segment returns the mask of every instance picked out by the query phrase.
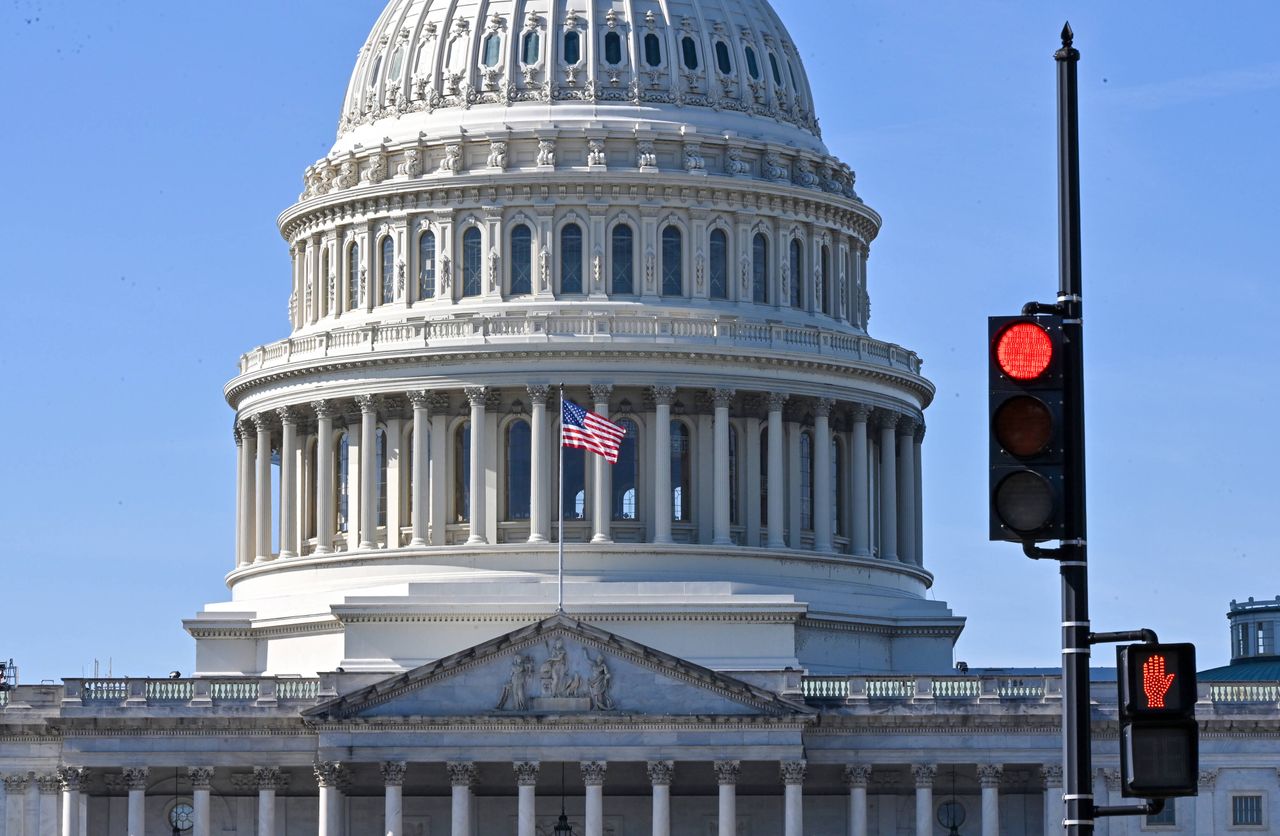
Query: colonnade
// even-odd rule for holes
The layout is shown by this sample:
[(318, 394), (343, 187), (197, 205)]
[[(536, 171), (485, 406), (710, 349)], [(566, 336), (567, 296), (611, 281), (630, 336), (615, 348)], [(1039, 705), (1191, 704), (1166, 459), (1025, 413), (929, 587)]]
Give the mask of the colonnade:
[[(513, 413), (529, 423), (528, 472), (528, 509), (520, 539), (542, 544), (554, 539), (556, 393), (546, 384), (516, 388), (469, 386), (460, 391), (424, 390), (319, 400), (246, 415), (235, 425), (238, 452), (237, 551), (239, 566), (308, 554), (449, 544), (495, 544), (501, 515), (497, 471), (515, 472), (497, 427)], [(921, 453), (923, 426), (915, 415), (862, 403), (721, 388), (707, 390), (661, 385), (627, 388), (597, 383), (568, 394), (599, 413), (634, 420), (640, 428), (635, 465), (640, 497), (634, 522), (644, 530), (627, 538), (663, 544), (735, 545), (849, 554), (922, 565)], [(612, 467), (600, 457), (590, 457), (582, 513), (590, 522), (585, 537), (595, 544), (614, 542), (618, 522), (610, 508)], [(690, 482), (682, 490), (672, 484), (673, 416), (688, 427)], [(449, 441), (463, 419), (470, 426), (464, 496), (459, 447)], [(345, 499), (345, 537), (338, 530), (339, 498)], [(345, 460), (341, 463), (336, 441), (345, 432)], [(279, 549), (273, 548), (273, 523), (278, 523)], [(280, 465), (273, 486), (273, 457)]]

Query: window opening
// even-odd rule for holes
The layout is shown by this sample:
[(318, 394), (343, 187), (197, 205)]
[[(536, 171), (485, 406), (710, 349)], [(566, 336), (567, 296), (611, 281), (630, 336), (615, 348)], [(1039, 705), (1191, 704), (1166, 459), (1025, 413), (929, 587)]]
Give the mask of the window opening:
[(538, 63), (540, 56), (540, 34), (536, 31), (527, 31), (523, 38), (522, 49), (522, 62), (527, 65), (532, 65)]
[(436, 280), (435, 251), (435, 234), (429, 231), (422, 234), (419, 239), (419, 299), (426, 299), (434, 297)]
[(511, 233), (511, 261), (510, 294), (531, 294), (532, 276), (532, 236), (530, 228), (524, 224), (519, 224)]
[(715, 49), (717, 66), (721, 74), (729, 75), (732, 71), (732, 67), (728, 47), (726, 43), (722, 41), (715, 41)]
[(727, 237), (723, 230), (717, 230), (712, 231), (710, 238), (710, 287), (709, 294), (711, 298), (722, 299), (727, 298)]
[(612, 481), (611, 516), (613, 520), (635, 520), (637, 516), (636, 502), (638, 475), (638, 428), (635, 422), (629, 419), (622, 419), (618, 423), (627, 431), (619, 446), (618, 461), (612, 468)]
[(481, 234), (479, 228), (471, 227), (463, 234), (463, 281), (462, 296), (467, 297), (480, 295), (482, 286), (482, 255)]
[(661, 46), (657, 35), (653, 33), (648, 33), (644, 39), (644, 44), (645, 58), (648, 65), (652, 67), (658, 67), (661, 63)]
[(508, 520), (526, 520), (530, 519), (531, 451), (531, 434), (529, 422), (521, 420), (515, 420), (507, 427), (506, 462), (506, 515)]
[(698, 58), (696, 44), (692, 37), (686, 36), (681, 39), (682, 52), (684, 65), (690, 70), (697, 70), (698, 66)]
[(633, 230), (628, 224), (619, 224), (613, 228), (611, 246), (611, 260), (612, 292), (616, 294), (634, 295), (633, 266)]
[(759, 80), (760, 76), (759, 67), (757, 57), (755, 52), (751, 46), (746, 46), (744, 50), (750, 77), (754, 80)]
[(576, 65), (581, 60), (580, 40), (580, 36), (578, 32), (573, 29), (565, 33), (563, 43), (563, 55), (565, 63), (569, 65)]
[(499, 60), (501, 40), (499, 35), (495, 33), (490, 33), (485, 39), (483, 46), (483, 64), (488, 67), (496, 66)]
[(605, 59), (606, 63), (616, 66), (622, 63), (622, 46), (620, 34), (616, 32), (608, 32), (605, 36), (604, 47), (605, 45)]
[(561, 229), (561, 280), (560, 289), (563, 294), (579, 294), (583, 292), (583, 272), (582, 265), (583, 245), (581, 228), (576, 224), (569, 224)]
[(668, 226), (663, 230), (662, 239), (662, 296), (679, 296), (683, 294), (682, 248), (682, 233), (677, 227)]
[(753, 237), (752, 254), (752, 275), (753, 301), (757, 303), (767, 303), (767, 265), (768, 247), (767, 240), (762, 233), (758, 233)]
[(395, 272), (394, 257), (394, 244), (391, 237), (383, 238), (381, 249), (381, 283), (382, 287), (381, 300), (383, 304), (390, 304), (394, 299)]

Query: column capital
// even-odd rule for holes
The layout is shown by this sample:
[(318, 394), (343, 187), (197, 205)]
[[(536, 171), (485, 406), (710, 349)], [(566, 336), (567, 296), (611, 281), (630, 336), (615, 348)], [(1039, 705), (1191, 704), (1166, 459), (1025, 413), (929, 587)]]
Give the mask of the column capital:
[(593, 404), (607, 404), (614, 388), (612, 384), (592, 384), (588, 387)]
[(814, 413), (816, 417), (829, 417), (835, 404), (835, 400), (831, 398), (823, 398), (814, 399)]
[(709, 391), (709, 396), (715, 408), (728, 408), (731, 404), (736, 394), (736, 390), (731, 388), (714, 388)]
[(770, 412), (781, 411), (790, 397), (789, 393), (771, 392), (767, 394), (768, 407)]
[(478, 775), (478, 769), (475, 763), (469, 762), (447, 762), (446, 767), (449, 774), (451, 786), (458, 787), (470, 787), (476, 783)]
[(339, 411), (333, 401), (320, 399), (311, 402), (310, 405), (315, 414), (318, 419), (332, 418), (338, 415)]
[(674, 386), (660, 385), (655, 385), (650, 387), (651, 396), (655, 404), (671, 406), (675, 398), (676, 390)]
[(874, 411), (873, 407), (867, 404), (859, 403), (851, 403), (848, 409), (848, 413), (852, 421), (864, 423), (867, 421)]
[(540, 768), (540, 762), (536, 761), (519, 761), (513, 763), (513, 770), (516, 776), (518, 786), (536, 786), (538, 775)]
[(122, 770), (125, 784), (129, 791), (141, 791), (146, 789), (149, 781), (149, 768), (145, 767), (129, 767)]
[(294, 407), (288, 406), (282, 406), (275, 410), (277, 416), (282, 424), (296, 424), (299, 416), (297, 411)]
[(909, 415), (902, 415), (897, 423), (896, 430), (898, 436), (903, 437), (913, 437), (916, 431), (917, 423), (918, 423), (914, 417)]
[(335, 761), (318, 761), (313, 764), (313, 770), (318, 786), (323, 787), (337, 787), (343, 780), (343, 766), (341, 762)]
[(918, 444), (922, 443), (924, 439), (926, 427), (924, 421), (917, 421), (914, 431), (914, 441)]
[(898, 422), (901, 417), (901, 413), (886, 409), (876, 409), (873, 414), (872, 418), (878, 428), (882, 429), (893, 429), (897, 426)]
[(1040, 774), (1043, 785), (1046, 789), (1053, 788), (1061, 788), (1063, 784), (1063, 768), (1061, 764), (1042, 764), (1040, 767)]
[(783, 761), (780, 765), (780, 775), (784, 784), (793, 785), (803, 784), (807, 770), (807, 763), (804, 759), (795, 761)]
[(384, 786), (402, 786), (407, 768), (407, 762), (403, 761), (385, 761), (380, 764), (380, 770)]
[(238, 419), (233, 421), (233, 436), (236, 447), (240, 447), (248, 434), (246, 424)]
[(9, 774), (4, 776), (3, 781), (4, 788), (7, 794), (20, 794), (25, 792), (28, 786), (30, 779), (28, 775)]
[(977, 767), (977, 774), (981, 788), (998, 788), (1003, 774), (1003, 766), (999, 764), (979, 764)]
[(267, 412), (261, 412), (250, 415), (249, 419), (253, 424), (257, 433), (271, 432), (273, 421), (271, 413)]
[(214, 773), (214, 767), (188, 767), (187, 774), (193, 790), (209, 790)]
[(548, 400), (551, 390), (551, 386), (544, 384), (530, 384), (526, 386), (527, 392), (533, 405), (538, 406), (545, 406)]
[(607, 763), (603, 761), (584, 761), (579, 764), (585, 786), (602, 786), (604, 782), (605, 774), (607, 770)]
[(716, 775), (717, 783), (721, 785), (731, 785), (736, 784), (741, 771), (741, 762), (737, 760), (726, 760), (724, 761), (714, 761), (713, 766)]
[(659, 786), (669, 786), (672, 782), (674, 770), (674, 761), (669, 760), (647, 761), (647, 771), (649, 779), (652, 785)]
[(866, 764), (851, 764), (845, 766), (843, 776), (846, 786), (853, 788), (857, 787), (866, 788), (869, 784), (871, 774), (873, 769), (872, 765)]
[(472, 387), (466, 387), (464, 391), (469, 403), (473, 407), (479, 406), (483, 408), (486, 404), (489, 391), (488, 387), (480, 386), (474, 386)]
[(932, 787), (934, 779), (937, 773), (937, 764), (913, 764), (911, 768), (917, 789)]
[(1207, 770), (1200, 770), (1198, 777), (1198, 787), (1211, 790), (1215, 788), (1217, 778), (1220, 771), (1219, 769), (1211, 769)]
[(413, 409), (430, 409), (432, 392), (428, 390), (413, 390), (405, 393)]
[(56, 771), (57, 776), (64, 791), (79, 791), (83, 782), (87, 780), (88, 774), (88, 770), (82, 767), (77, 767), (59, 766)]
[(372, 413), (376, 414), (378, 406), (378, 400), (377, 396), (370, 394), (361, 394), (355, 396), (353, 400), (360, 410), (362, 415)]
[(56, 774), (48, 774), (34, 776), (40, 794), (45, 795), (57, 794), (61, 789), (61, 782)]
[(259, 790), (269, 790), (274, 791), (282, 785), (283, 781), (283, 774), (278, 768), (272, 767), (255, 767), (253, 771), (254, 780)]

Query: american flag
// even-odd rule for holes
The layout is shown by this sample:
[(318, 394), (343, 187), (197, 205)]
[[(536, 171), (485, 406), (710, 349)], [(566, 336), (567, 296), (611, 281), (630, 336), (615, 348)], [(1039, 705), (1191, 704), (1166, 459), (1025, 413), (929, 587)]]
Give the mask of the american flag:
[(584, 449), (602, 456), (611, 463), (617, 463), (621, 441), (627, 432), (623, 427), (595, 413), (587, 411), (569, 400), (562, 400), (562, 446)]

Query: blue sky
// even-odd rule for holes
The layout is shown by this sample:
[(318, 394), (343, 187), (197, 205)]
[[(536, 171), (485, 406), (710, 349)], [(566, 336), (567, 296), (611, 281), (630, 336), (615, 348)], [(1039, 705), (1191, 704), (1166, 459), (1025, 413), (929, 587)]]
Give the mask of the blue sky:
[[(1274, 3), (1240, 2), (1213, 16), (1191, 2), (1061, 3), (774, 0), (806, 60), (828, 147), (857, 170), (859, 194), (886, 218), (869, 265), (873, 335), (917, 349), (938, 389), (925, 444), (926, 562), (938, 577), (933, 594), (970, 619), (956, 656), (974, 665), (1056, 665), (1058, 585), (1055, 566), (1026, 560), (1016, 546), (987, 543), (985, 318), (1056, 290), (1054, 50), (1062, 20), (1070, 18), (1084, 57), (1080, 65), (1091, 575), (1096, 629), (1156, 628), (1164, 638), (1197, 642), (1203, 667), (1227, 661), (1226, 602), (1280, 594), (1272, 523), (1280, 512), (1275, 351), (1277, 188), (1280, 184), (1280, 67), (1273, 41), (1280, 14)], [(222, 389), (240, 352), (287, 334), (288, 257), (273, 220), (299, 194), (302, 169), (328, 150), (353, 57), (381, 7), (380, 0), (339, 3), (7, 0), (0, 9), (0, 71), (7, 80), (4, 187), (0, 215), (6, 251), (0, 358), (8, 438), (0, 500), (5, 562), (0, 655), (16, 657), (28, 682), (89, 672), (96, 657), (120, 676), (191, 670), (194, 649), (179, 620), (227, 594), (221, 578), (233, 563), (234, 444)]]

